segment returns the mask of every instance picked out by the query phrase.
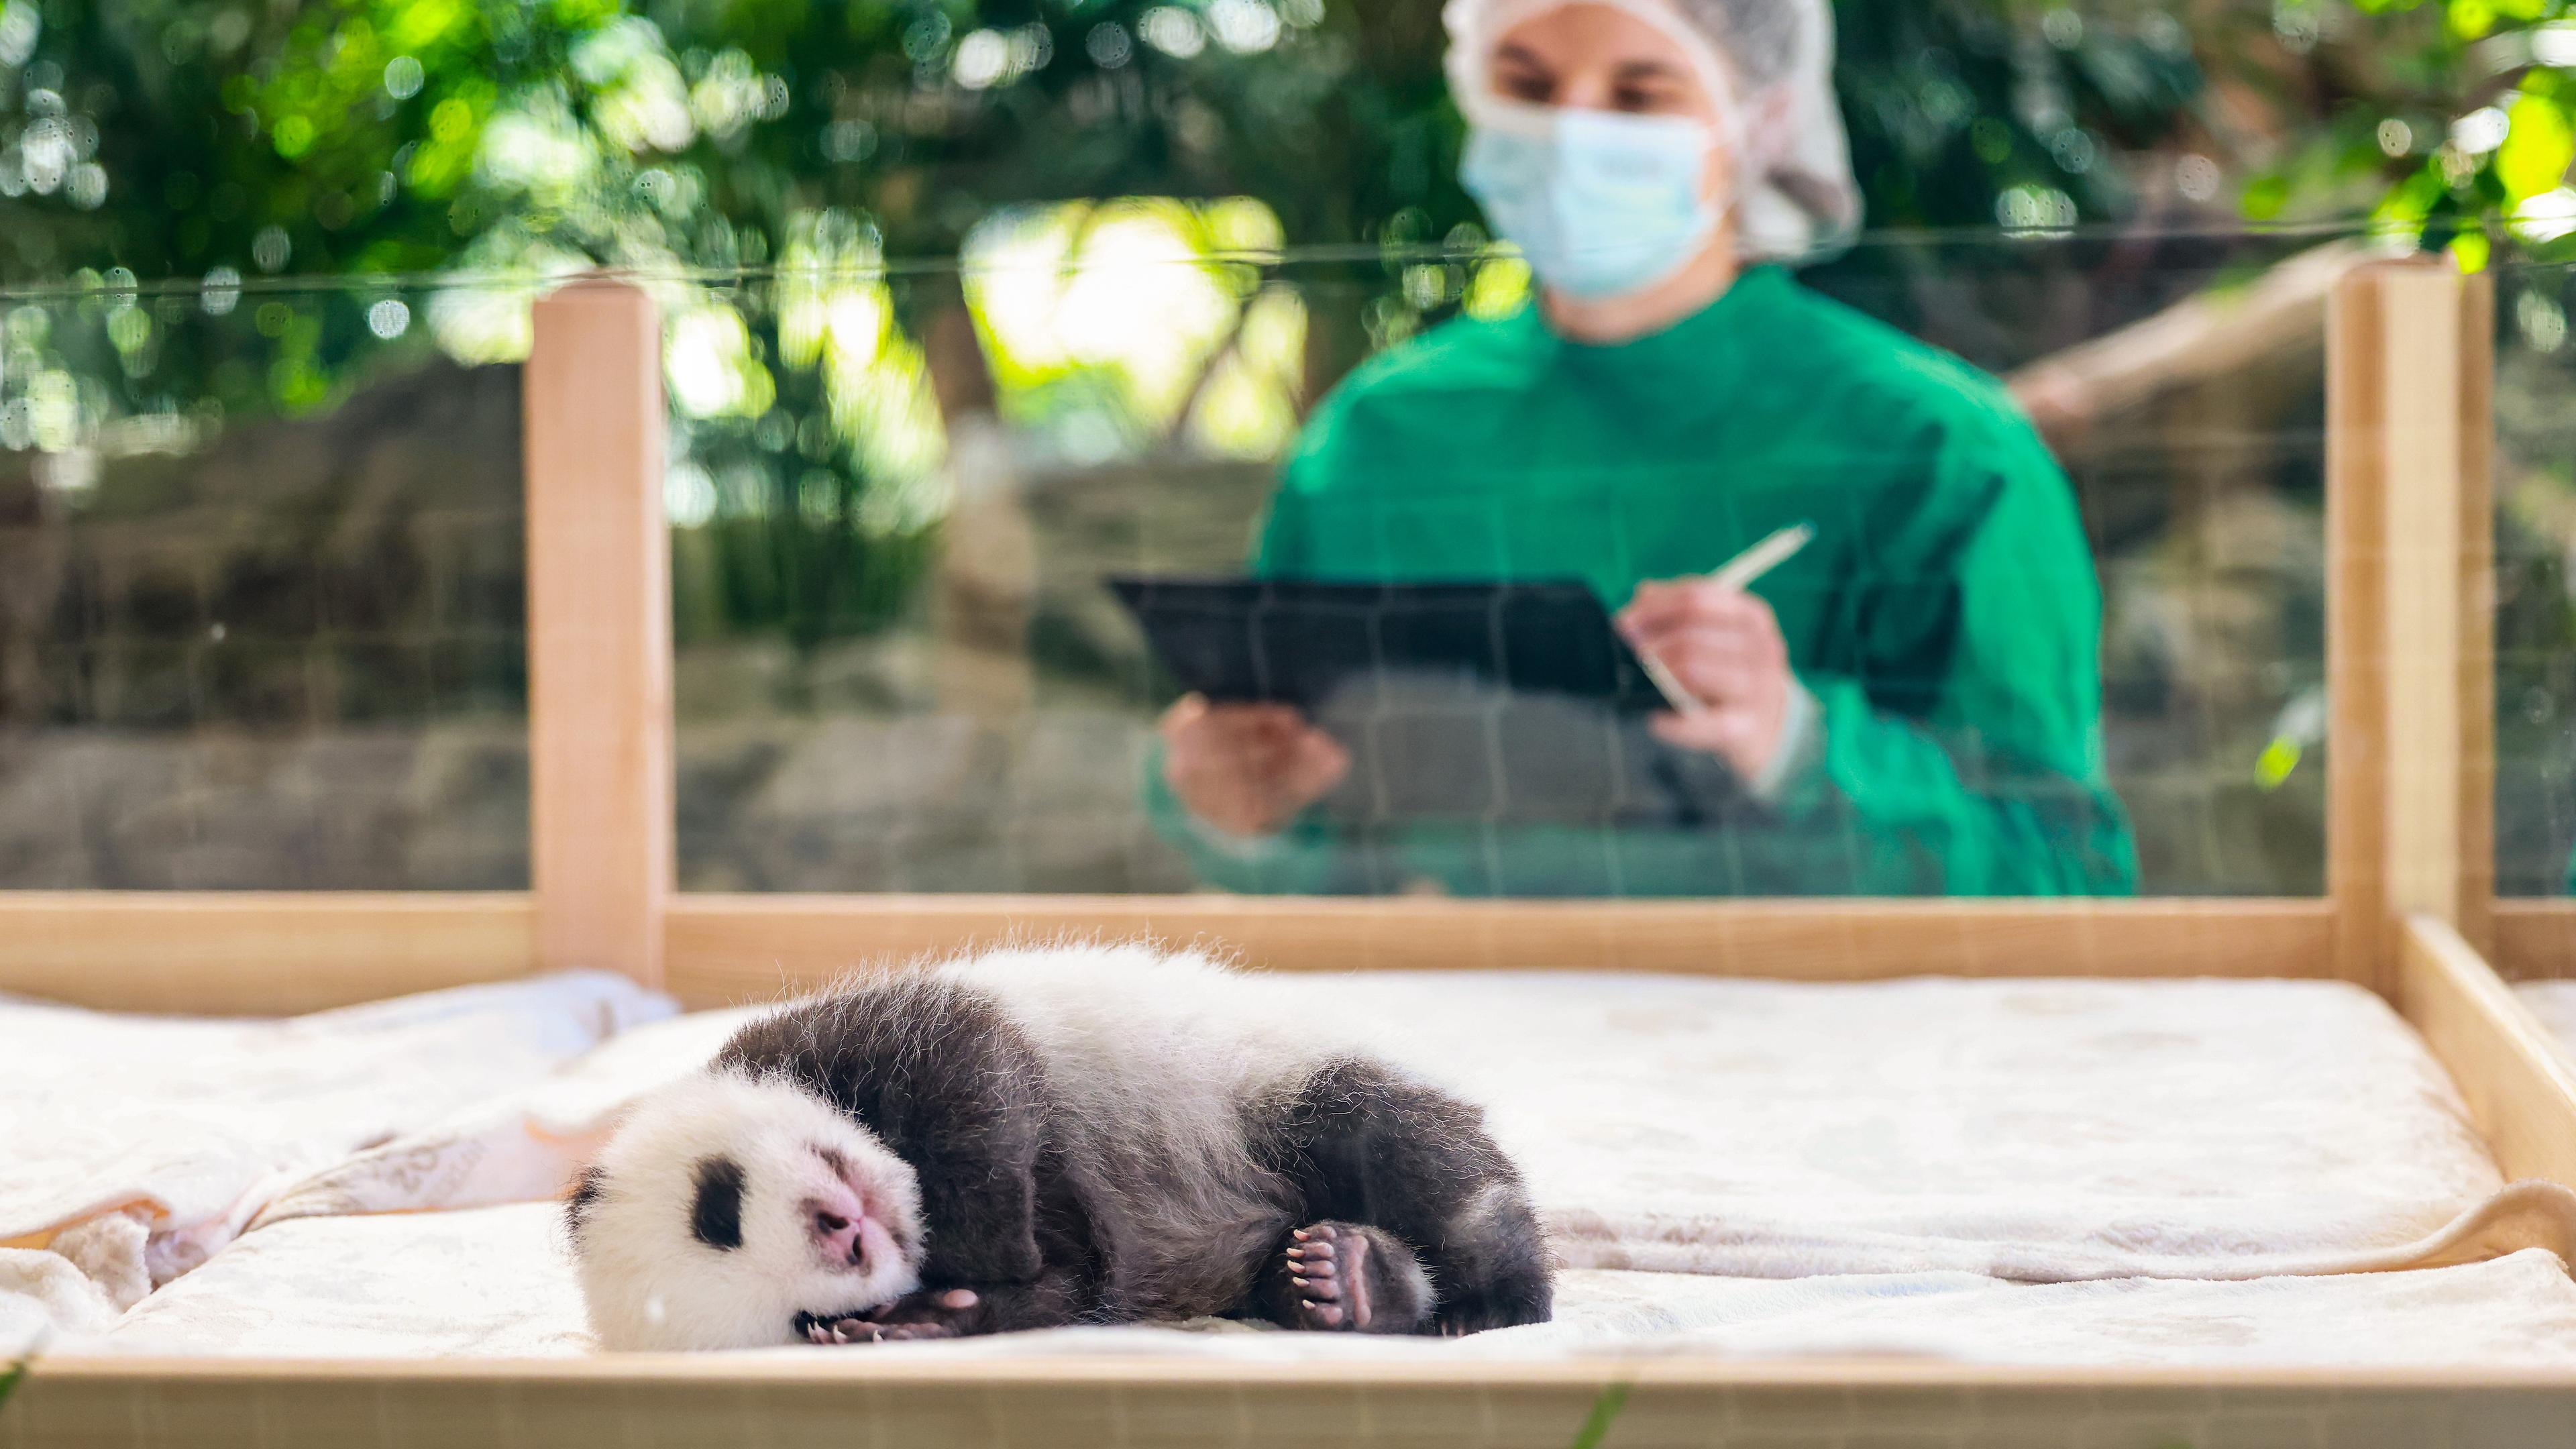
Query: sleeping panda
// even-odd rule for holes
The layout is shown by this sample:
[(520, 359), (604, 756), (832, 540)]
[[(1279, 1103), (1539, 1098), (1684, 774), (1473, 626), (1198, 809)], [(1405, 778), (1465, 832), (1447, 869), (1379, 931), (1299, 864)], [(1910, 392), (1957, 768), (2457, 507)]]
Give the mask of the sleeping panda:
[(746, 1025), (701, 1073), (638, 1101), (567, 1202), (571, 1240), (594, 1334), (607, 1349), (697, 1349), (936, 1338), (1044, 1327), (1233, 1315), (1314, 1331), (1455, 1334), (1549, 1318), (1549, 1258), (1519, 1173), (1483, 1129), (1480, 1112), (1344, 1040), (1333, 995), (1286, 979), (1235, 974), (1202, 957), (1135, 946), (1004, 949), (931, 967), (865, 977)]

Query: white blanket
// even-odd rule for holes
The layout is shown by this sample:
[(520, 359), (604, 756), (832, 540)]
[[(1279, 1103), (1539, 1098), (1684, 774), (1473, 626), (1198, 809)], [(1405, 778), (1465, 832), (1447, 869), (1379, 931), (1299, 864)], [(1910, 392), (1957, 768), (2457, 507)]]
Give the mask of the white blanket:
[[(1580, 1269), (1561, 1275), (1555, 1322), (1449, 1341), (1287, 1334), (1241, 1325), (1065, 1330), (938, 1344), (778, 1350), (787, 1354), (1002, 1355), (1183, 1354), (1254, 1362), (1415, 1358), (1530, 1358), (1710, 1353), (1733, 1356), (1893, 1354), (2024, 1365), (2576, 1365), (2576, 1288), (2556, 1258), (2535, 1250), (2475, 1265), (2403, 1273), (2222, 1283), (2127, 1281), (2027, 1287), (1958, 1272), (1758, 1280)], [(162, 1290), (86, 1350), (143, 1354), (541, 1357), (585, 1353), (589, 1347), (554, 1205), (535, 1204), (437, 1214), (304, 1219), (254, 1231), (198, 1272)]]
[(2435, 1230), (2500, 1187), (2499, 1176), (2444, 1072), (2380, 998), (2345, 984), (2312, 981), (1908, 980), (1840, 985), (1552, 975), (1454, 980), (1414, 975), (1374, 986), (1369, 999), (1390, 1019), (1412, 1022), (1409, 1047), (1492, 1109), (1495, 1131), (1522, 1160), (1571, 1264), (1772, 1277), (1952, 1269), (2037, 1280), (2140, 1274), (2196, 1276), (2395, 1245)]
[[(459, 1108), (538, 1081), (630, 1026), (671, 1014), (673, 1004), (617, 975), (577, 973), (439, 992), (285, 1020), (176, 1019), (106, 1014), (13, 998), (0, 1003), (0, 1255), (54, 1246), (80, 1259), (117, 1309), (148, 1286), (169, 1282), (231, 1239), (277, 1192), (354, 1152), (415, 1132)], [(45, 1279), (47, 1264), (0, 1265), (0, 1281)], [(130, 1220), (146, 1230), (129, 1236), (110, 1220)]]
[[(2307, 981), (1905, 980), (1840, 986), (1596, 973), (1427, 973), (1297, 977), (1300, 997), (1377, 1024), (1397, 1055), (1488, 1106), (1493, 1131), (1524, 1168), (1564, 1264), (1757, 1277), (1957, 1270), (2030, 1282), (2135, 1276), (2214, 1278), (2387, 1266), (2503, 1186), (2445, 1074), (2380, 998), (2345, 984)], [(478, 1205), (557, 1193), (628, 1094), (703, 1062), (746, 1011), (645, 1026), (570, 1072), (325, 1172), (280, 1197), (263, 1218)], [(2576, 1200), (2526, 1193), (2453, 1259), (2566, 1240), (2576, 1229)]]
[[(2553, 1188), (2506, 1195), (2450, 1084), (2413, 1035), (2376, 997), (2339, 983), (2271, 981), (1910, 980), (1837, 986), (1610, 974), (1429, 974), (1296, 977), (1297, 993), (1334, 1012), (1384, 1024), (1398, 1055), (1488, 1105), (1496, 1136), (1522, 1162), (1563, 1264), (1582, 1271), (1650, 1269), (1733, 1278), (1885, 1277), (2053, 1282), (2142, 1277), (2225, 1279), (2484, 1257), (2539, 1243), (2566, 1253), (2576, 1200)], [(209, 1051), (186, 1122), (166, 1135), (142, 1114), (92, 1142), (119, 1150), (253, 1136), (242, 1124), (272, 1123), (285, 1144), (268, 1157), (236, 1150), (213, 1190), (168, 1194), (222, 1234), (256, 1214), (257, 1232), (219, 1260), (255, 1269), (273, 1232), (344, 1215), (462, 1208), (555, 1195), (633, 1093), (701, 1064), (745, 1011), (650, 1022), (548, 1075), (588, 1035), (653, 1016), (657, 1001), (593, 980), (589, 1027), (506, 1012), (410, 1048), (400, 1033), (317, 1032), (317, 1053), (289, 1055), (279, 1027), (144, 1022), (149, 1029), (272, 1034)], [(2419, 1241), (2486, 1202), (2493, 1220), (2429, 1255)], [(227, 1277), (161, 1290), (133, 1322), (214, 1292)], [(58, 1205), (114, 1208), (134, 1198), (124, 1187), (52, 1192)], [(341, 1021), (408, 1022), (418, 1003), (387, 1003)], [(162, 1102), (186, 1102), (185, 1073), (147, 1073)], [(318, 1083), (333, 1112), (307, 1112), (293, 1083)], [(256, 1157), (272, 1175), (244, 1179), (237, 1164)], [(406, 1123), (411, 1129), (360, 1151), (365, 1139)], [(337, 1135), (281, 1130), (323, 1120)], [(2343, 1291), (2396, 1294), (2396, 1281)]]

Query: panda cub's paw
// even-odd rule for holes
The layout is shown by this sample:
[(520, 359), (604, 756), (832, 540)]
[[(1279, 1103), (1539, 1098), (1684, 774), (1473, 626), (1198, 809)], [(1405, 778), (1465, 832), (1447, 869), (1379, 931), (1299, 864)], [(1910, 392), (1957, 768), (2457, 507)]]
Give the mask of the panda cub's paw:
[(877, 1343), (950, 1338), (969, 1334), (982, 1305), (980, 1295), (967, 1287), (916, 1293), (864, 1314), (830, 1319), (808, 1316), (799, 1324), (809, 1342), (824, 1345)]
[(1434, 1298), (1429, 1278), (1411, 1250), (1381, 1229), (1346, 1223), (1319, 1222), (1295, 1231), (1284, 1251), (1286, 1286), (1279, 1319), (1288, 1328), (1315, 1331), (1406, 1333), (1418, 1331), (1431, 1314)]

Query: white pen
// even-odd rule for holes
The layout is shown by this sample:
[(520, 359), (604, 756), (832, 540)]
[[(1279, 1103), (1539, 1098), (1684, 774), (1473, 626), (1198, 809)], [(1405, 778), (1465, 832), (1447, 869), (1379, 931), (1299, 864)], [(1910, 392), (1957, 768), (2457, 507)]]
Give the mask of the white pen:
[[(1803, 522), (1777, 530), (1704, 577), (1705, 581), (1727, 590), (1741, 591), (1799, 551), (1815, 536), (1812, 524)], [(1648, 651), (1636, 650), (1637, 659), (1650, 680), (1676, 712), (1688, 715), (1704, 712), (1706, 706), (1683, 686), (1669, 668)]]

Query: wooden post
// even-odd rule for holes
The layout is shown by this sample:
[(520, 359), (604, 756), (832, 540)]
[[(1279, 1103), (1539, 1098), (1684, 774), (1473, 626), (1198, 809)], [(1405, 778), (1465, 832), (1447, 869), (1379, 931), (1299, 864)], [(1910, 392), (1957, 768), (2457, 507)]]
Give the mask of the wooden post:
[(2351, 273), (2333, 293), (2328, 322), (2327, 515), (2331, 732), (2327, 879), (2336, 910), (2338, 975), (2390, 991), (2404, 917), (2421, 914), (2454, 926), (2474, 945), (2486, 943), (2493, 885), (2492, 526), (2490, 516), (2492, 285), (2487, 275), (2462, 277), (2446, 259), (2375, 263)]
[(655, 987), (661, 983), (663, 915), (672, 888), (674, 812), (668, 546), (662, 502), (666, 421), (661, 384), (661, 333), (657, 307), (648, 294), (632, 284), (584, 279), (535, 303), (534, 346), (524, 376), (532, 854), (536, 959), (543, 968), (612, 968)]
[(2420, 917), (2408, 925), (2399, 961), (2400, 1005), (2449, 1072), (2475, 1124), (2509, 1179), (2541, 1177), (2576, 1187), (2576, 1067), (2513, 992), (2453, 929)]

